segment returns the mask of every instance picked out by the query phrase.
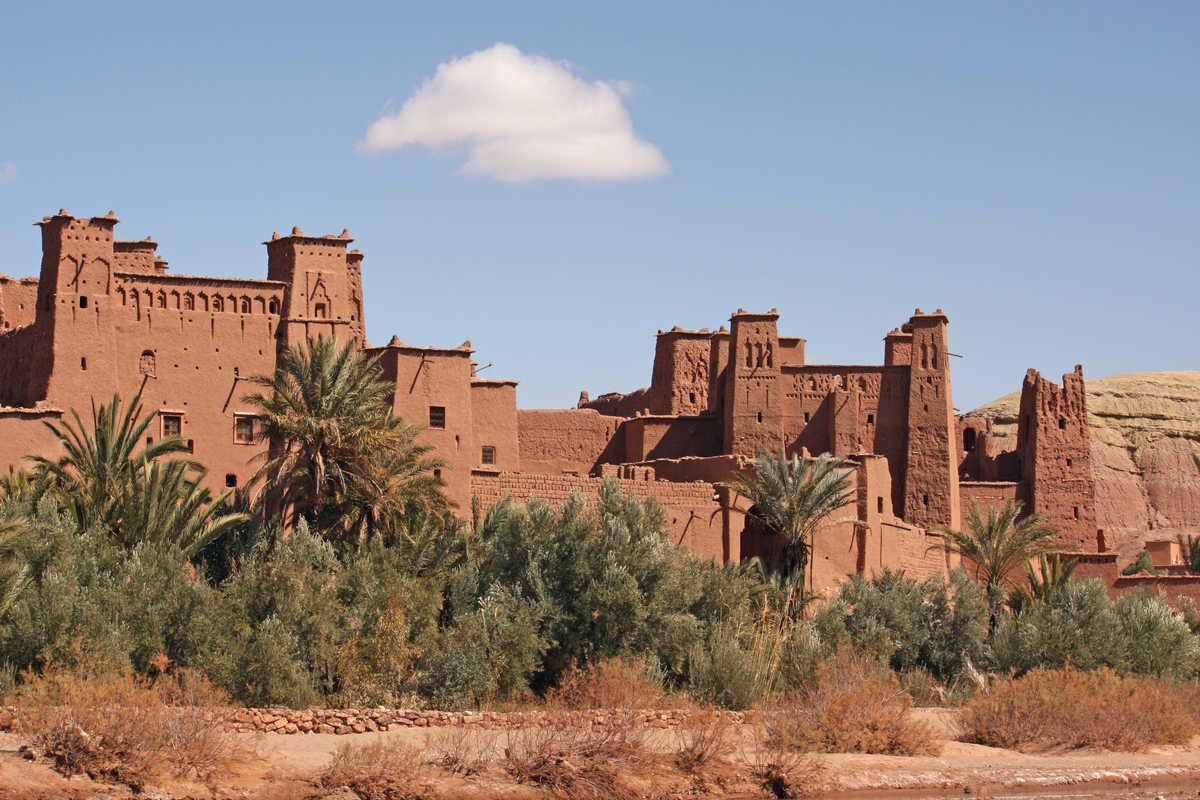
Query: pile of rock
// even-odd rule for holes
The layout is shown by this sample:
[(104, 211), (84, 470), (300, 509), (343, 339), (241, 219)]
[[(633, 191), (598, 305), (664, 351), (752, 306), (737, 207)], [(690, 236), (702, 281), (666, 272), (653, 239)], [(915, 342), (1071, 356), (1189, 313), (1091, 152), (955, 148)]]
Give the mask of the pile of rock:
[[(547, 713), (542, 711), (512, 712), (457, 712), (386, 709), (311, 709), (299, 710), (283, 708), (234, 708), (223, 712), (227, 726), (232, 730), (240, 732), (289, 735), (293, 734), (316, 733), (341, 735), (390, 730), (413, 727), (444, 727), (469, 726), (485, 729), (504, 729), (536, 724)], [(654, 728), (669, 728), (678, 726), (687, 720), (689, 712), (684, 710), (653, 711), (593, 710), (572, 713), (579, 725), (599, 727), (615, 723)], [(0, 707), (0, 731), (16, 730), (18, 713), (14, 707)], [(739, 712), (724, 712), (735, 725), (746, 721), (745, 715)]]

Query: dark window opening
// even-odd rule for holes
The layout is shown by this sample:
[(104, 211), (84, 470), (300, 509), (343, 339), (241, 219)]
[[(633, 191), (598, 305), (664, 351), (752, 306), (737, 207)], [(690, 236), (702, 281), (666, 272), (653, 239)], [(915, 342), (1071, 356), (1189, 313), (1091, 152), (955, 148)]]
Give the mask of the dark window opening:
[(88, 307), (88, 298), (85, 296), (81, 296), (79, 299), (79, 308), (84, 309)]
[(152, 437), (146, 437), (146, 444), (147, 446), (152, 445), (153, 441)]
[(442, 469), (434, 469), (433, 472), (435, 479), (441, 480), (442, 476)]
[(483, 446), (481, 454), (481, 463), (487, 465), (494, 465), (496, 462), (496, 448), (493, 446)]
[(1068, 457), (1067, 459), (1066, 457), (1066, 465), (1067, 467), (1071, 467), (1073, 463), (1072, 458)]
[(230, 473), (225, 475), (225, 484), (227, 488), (236, 488), (237, 484), (237, 478), (236, 474)]
[(922, 502), (925, 508), (929, 508), (929, 498), (927, 494), (922, 496)]
[(188, 439), (186, 443), (187, 451), (190, 453), (194, 453), (194, 440)]
[(429, 406), (429, 427), (433, 428), (442, 429), (446, 428), (446, 411), (445, 407), (437, 406)]
[(1078, 505), (1073, 508), (1073, 516), (1075, 520), (1080, 520), (1080, 511)]
[(805, 411), (807, 412), (804, 412), (804, 422), (806, 423), (810, 422), (810, 412)]
[(314, 316), (317, 318), (323, 319), (327, 317), (326, 304), (324, 303), (316, 303), (314, 307)]
[(963, 431), (963, 448), (965, 452), (969, 452), (974, 449), (976, 442), (976, 430), (968, 428)]
[(1065, 418), (1060, 418), (1058, 422), (1058, 426), (1060, 430), (1066, 430), (1066, 422)]
[(253, 442), (253, 418), (246, 416), (235, 417), (235, 427), (234, 434), (236, 443), (245, 444), (249, 444)]
[(81, 370), (85, 370), (86, 372), (87, 366), (86, 357), (82, 357), (81, 356), (80, 361)]
[(696, 396), (695, 392), (690, 392), (689, 395), (689, 402), (693, 404), (696, 402)]
[(181, 436), (182, 420), (181, 415), (162, 415), (162, 434), (164, 437), (171, 436)]
[(878, 496), (877, 499), (877, 513), (883, 514), (884, 510), (884, 500), (882, 496)]
[(277, 299), (271, 299), (269, 305), (269, 314), (278, 314), (279, 309), (279, 305)]
[(757, 422), (761, 424), (763, 420), (763, 416), (761, 411), (760, 410), (757, 414)]
[(240, 305), (241, 313), (251, 313), (251, 303), (249, 298), (242, 298)]
[(871, 425), (875, 423), (875, 418), (874, 414), (868, 414), (867, 417), (867, 424)]

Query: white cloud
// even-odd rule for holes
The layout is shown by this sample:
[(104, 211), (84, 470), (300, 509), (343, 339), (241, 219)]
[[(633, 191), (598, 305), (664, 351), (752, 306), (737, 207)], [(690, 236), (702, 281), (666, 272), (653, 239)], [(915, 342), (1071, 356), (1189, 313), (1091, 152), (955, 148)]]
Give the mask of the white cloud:
[(586, 81), (574, 75), (569, 64), (522, 52), (512, 45), (498, 43), (489, 48), (443, 64), (404, 103), (397, 114), (385, 114), (369, 126), (360, 148), (367, 152), (385, 152), (416, 144), (437, 151), (462, 146), (468, 155), (462, 173), (485, 175), (504, 181), (517, 182), (550, 179), (619, 180), (648, 178), (669, 173), (671, 169), (657, 147), (637, 137), (622, 99), (632, 94), (633, 86), (624, 82)]
[(0, 163), (0, 183), (5, 183), (13, 181), (17, 176), (17, 169), (14, 163), (10, 162)]

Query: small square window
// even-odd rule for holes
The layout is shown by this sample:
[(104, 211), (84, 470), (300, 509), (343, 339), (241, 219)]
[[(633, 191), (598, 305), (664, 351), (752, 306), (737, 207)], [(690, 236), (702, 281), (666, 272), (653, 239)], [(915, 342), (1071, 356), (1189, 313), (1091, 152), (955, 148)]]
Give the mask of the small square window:
[(237, 488), (237, 478), (236, 474), (228, 473), (225, 477), (225, 484), (227, 488)]
[(493, 446), (483, 446), (481, 454), (481, 463), (485, 465), (494, 465), (496, 462), (496, 448)]
[(875, 418), (874, 414), (868, 414), (867, 417), (867, 423), (872, 426), (875, 422)]
[(804, 415), (804, 422), (806, 423), (810, 422), (810, 412), (805, 411), (803, 417)]
[(164, 437), (173, 436), (180, 436), (182, 429), (182, 419), (180, 415), (172, 414), (164, 414), (162, 417), (162, 434)]
[(442, 470), (439, 468), (434, 468), (433, 472), (435, 479), (440, 481), (442, 478)]
[(429, 428), (445, 429), (446, 425), (446, 411), (445, 407), (437, 406), (429, 406)]
[(236, 416), (234, 433), (235, 439), (235, 443), (246, 444), (251, 444), (254, 440), (254, 421), (252, 417), (248, 416)]

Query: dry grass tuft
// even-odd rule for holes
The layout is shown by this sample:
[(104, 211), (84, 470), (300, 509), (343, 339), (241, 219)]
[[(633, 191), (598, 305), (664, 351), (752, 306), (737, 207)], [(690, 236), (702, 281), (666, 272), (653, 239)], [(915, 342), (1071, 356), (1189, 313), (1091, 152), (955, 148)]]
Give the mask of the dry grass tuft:
[(842, 650), (832, 659), (819, 664), (812, 679), (802, 688), (784, 696), (763, 711), (768, 738), (774, 744), (786, 750), (822, 752), (852, 752), (897, 755), (935, 754), (940, 751), (940, 744), (929, 727), (908, 717), (913, 701), (894, 675), (866, 657), (848, 650)]
[(734, 726), (731, 717), (715, 709), (706, 709), (689, 713), (685, 723), (675, 729), (676, 750), (675, 763), (683, 771), (694, 774), (702, 771), (711, 764), (725, 760), (733, 751), (734, 747), (729, 737)]
[(664, 697), (661, 687), (650, 678), (647, 665), (643, 660), (617, 657), (593, 663), (583, 668), (573, 667), (564, 673), (558, 685), (546, 693), (546, 705), (551, 708), (570, 710), (597, 709), (654, 709), (662, 706)]
[(162, 674), (150, 680), (127, 669), (96, 672), (82, 667), (73, 670), (49, 668), (39, 675), (26, 674), (15, 698), (21, 730), (30, 737), (32, 745), (54, 761), (56, 769), (64, 775), (86, 774), (94, 779), (120, 783), (139, 791), (147, 782), (166, 776), (211, 781), (253, 755), (239, 738), (225, 728), (221, 712), (227, 703), (224, 695), (198, 674), (187, 672)]
[(1120, 676), (1106, 668), (1086, 672), (1069, 668), (1062, 670), (1033, 670), (1020, 678), (994, 682), (989, 694), (977, 696), (964, 706), (961, 717), (965, 740), (1000, 747), (1025, 750), (1092, 747), (1130, 751), (1154, 744), (1185, 744), (1197, 730), (1195, 702), (1197, 690), (1174, 686), (1152, 679)]
[(818, 796), (825, 788), (824, 767), (814, 756), (781, 747), (778, 743), (763, 735), (760, 727), (757, 746), (744, 752), (744, 758), (751, 777), (770, 795), (779, 798), (808, 798)]
[(420, 752), (415, 748), (402, 742), (384, 739), (365, 745), (344, 744), (340, 746), (327, 767), (318, 777), (317, 782), (323, 788), (329, 790), (346, 788), (363, 800), (418, 800), (428, 795), (421, 783), (424, 767)]
[(477, 730), (464, 726), (455, 726), (430, 732), (426, 738), (426, 748), (435, 755), (431, 762), (454, 774), (468, 776), (478, 774), (485, 770), (493, 759), (493, 748), (490, 742)]
[(644, 741), (644, 730), (635, 723), (631, 715), (614, 714), (601, 725), (593, 725), (582, 715), (561, 712), (548, 714), (539, 722), (508, 731), (504, 754), (504, 768), (519, 783), (536, 785), (553, 795), (574, 800), (633, 800), (639, 795), (624, 778), (636, 767), (647, 762)]

